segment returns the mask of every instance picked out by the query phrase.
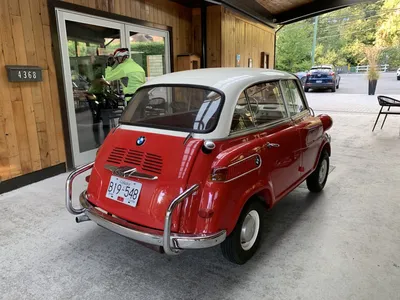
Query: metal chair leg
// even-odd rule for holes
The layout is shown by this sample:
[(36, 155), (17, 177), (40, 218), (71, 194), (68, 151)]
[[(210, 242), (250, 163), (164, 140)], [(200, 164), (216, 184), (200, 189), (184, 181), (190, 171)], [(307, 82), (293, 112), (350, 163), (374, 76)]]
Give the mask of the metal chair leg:
[(382, 106), (379, 112), (375, 123), (373, 127), (372, 132), (373, 132), (375, 128), (381, 113), (383, 108), (383, 106)]
[[(386, 119), (388, 115), (389, 114), (386, 114), (383, 122), (381, 126), (381, 130), (382, 129), (385, 123)], [(389, 106), (387, 111), (390, 111), (390, 106)]]

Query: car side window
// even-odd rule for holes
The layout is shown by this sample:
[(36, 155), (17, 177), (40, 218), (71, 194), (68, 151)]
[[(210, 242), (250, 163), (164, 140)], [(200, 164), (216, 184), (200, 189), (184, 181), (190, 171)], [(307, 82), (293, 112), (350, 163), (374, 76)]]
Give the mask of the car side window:
[(278, 121), (287, 117), (287, 114), (283, 99), (279, 85), (279, 81), (272, 82), (262, 83), (249, 87), (246, 91), (250, 104), (253, 114), (256, 125), (261, 125)]
[(282, 91), (288, 105), (288, 109), (291, 117), (303, 111), (307, 110), (307, 108), (296, 83), (294, 80), (288, 80), (286, 81), (282, 81)]
[(231, 133), (237, 132), (246, 129), (250, 128), (254, 128), (255, 126), (249, 104), (247, 100), (246, 96), (244, 92), (242, 92), (237, 101), (231, 124)]

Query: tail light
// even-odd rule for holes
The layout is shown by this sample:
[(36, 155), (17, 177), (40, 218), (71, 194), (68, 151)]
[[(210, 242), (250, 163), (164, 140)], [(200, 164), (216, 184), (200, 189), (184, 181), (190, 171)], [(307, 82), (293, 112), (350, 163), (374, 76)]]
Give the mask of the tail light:
[(220, 168), (218, 169), (214, 169), (211, 174), (210, 177), (210, 181), (221, 182), (223, 182), (227, 180), (228, 176), (228, 169), (226, 168)]
[(318, 116), (321, 120), (323, 127), (324, 131), (326, 131), (332, 127), (333, 122), (331, 117), (327, 115), (323, 114), (322, 115), (318, 115)]
[(311, 73), (307, 73), (306, 75), (307, 77), (311, 76)]

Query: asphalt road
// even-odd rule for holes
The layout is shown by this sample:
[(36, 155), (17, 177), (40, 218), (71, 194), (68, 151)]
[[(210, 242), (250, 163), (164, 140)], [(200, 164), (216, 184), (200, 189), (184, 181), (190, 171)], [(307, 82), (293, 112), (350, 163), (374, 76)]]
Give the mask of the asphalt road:
[[(336, 93), (343, 94), (368, 94), (368, 82), (366, 74), (340, 74), (341, 77), (340, 86)], [(381, 73), (380, 79), (378, 80), (376, 94), (400, 94), (400, 81), (397, 81), (396, 74), (395, 72), (390, 72), (386, 73)], [(332, 93), (329, 91), (319, 91), (317, 92), (310, 92), (313, 93)]]

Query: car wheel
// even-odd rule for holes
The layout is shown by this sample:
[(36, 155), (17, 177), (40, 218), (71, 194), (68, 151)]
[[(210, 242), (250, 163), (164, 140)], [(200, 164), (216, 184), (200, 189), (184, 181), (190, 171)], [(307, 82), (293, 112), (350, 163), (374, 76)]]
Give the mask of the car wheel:
[(332, 92), (336, 92), (336, 86), (334, 86), (331, 90)]
[(260, 244), (261, 233), (263, 228), (263, 216), (265, 209), (262, 203), (259, 199), (254, 199), (245, 206), (234, 229), (231, 233), (221, 245), (222, 254), (227, 260), (240, 265), (245, 263), (254, 255)]
[(314, 193), (318, 193), (322, 191), (326, 183), (328, 177), (329, 169), (329, 156), (327, 152), (323, 151), (320, 158), (318, 165), (314, 172), (309, 175), (306, 181), (309, 191)]
[(400, 80), (400, 77), (397, 77), (397, 80)]
[(306, 92), (309, 92), (309, 88), (304, 88), (305, 93)]

